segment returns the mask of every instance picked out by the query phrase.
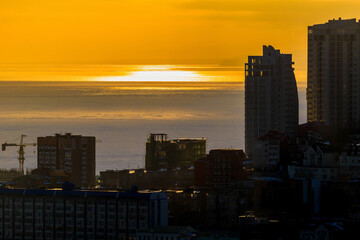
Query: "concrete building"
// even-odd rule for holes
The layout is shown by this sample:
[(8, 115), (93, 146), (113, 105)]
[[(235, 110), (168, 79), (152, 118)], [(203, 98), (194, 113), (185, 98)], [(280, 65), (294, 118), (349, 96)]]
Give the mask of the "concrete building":
[(324, 24), (319, 24), (308, 27), (308, 67), (307, 90), (307, 121), (322, 121), (335, 127), (354, 129), (359, 129), (360, 125), (360, 48), (360, 23), (353, 19), (342, 20), (331, 20)]
[(68, 240), (73, 239), (114, 239), (129, 240), (135, 239), (137, 230), (146, 229), (158, 226), (167, 226), (168, 217), (167, 200), (165, 193), (157, 192), (142, 192), (132, 191), (126, 192), (74, 191), (48, 190), (0, 189), (0, 238), (4, 240), (23, 240), (64, 239)]
[(64, 135), (58, 134), (54, 136), (38, 137), (37, 141), (38, 155), (37, 159), (38, 167), (38, 171), (52, 178), (54, 182), (60, 184), (66, 181), (70, 181), (78, 187), (82, 186), (86, 187), (95, 185), (95, 144), (96, 142), (95, 137), (90, 137), (78, 135), (72, 135), (68, 133)]
[(302, 154), (302, 162), (296, 164), (292, 164), (288, 166), (289, 179), (308, 180), (316, 179), (323, 181), (337, 181), (339, 174), (339, 165), (337, 153), (332, 150), (327, 148), (327, 146), (316, 146), (306, 145)]
[(150, 134), (150, 135), (146, 143), (146, 147), (145, 166), (146, 170), (172, 169), (177, 168), (188, 168), (193, 166), (195, 160), (202, 158), (206, 156), (206, 139), (204, 138), (195, 139), (193, 138), (168, 139), (167, 134)]
[(307, 142), (304, 148), (298, 148), (302, 150), (300, 162), (293, 162), (288, 167), (288, 174), (290, 179), (297, 180), (301, 180), (303, 185), (303, 192), (302, 197), (304, 203), (309, 204), (311, 211), (315, 214), (319, 214), (321, 210), (322, 192), (323, 184), (338, 181), (339, 175), (339, 166), (337, 152), (325, 145), (309, 145)]
[(245, 65), (245, 149), (248, 156), (253, 158), (254, 145), (254, 141), (259, 137), (264, 135), (271, 130), (289, 134), (290, 136), (295, 135), (298, 122), (298, 94), (294, 72), (292, 67), (293, 63), (291, 54), (281, 54), (280, 50), (276, 50), (271, 46), (263, 46), (263, 56), (249, 56), (248, 61)]
[(263, 171), (269, 171), (271, 172), (278, 171), (281, 163), (282, 151), (285, 151), (284, 147), (289, 139), (288, 135), (274, 131), (269, 131), (267, 134), (255, 140), (254, 148), (255, 150), (253, 155), (254, 167), (256, 170)]
[(195, 174), (194, 180), (195, 186), (202, 188), (219, 189), (224, 189), (230, 186), (235, 185), (242, 180), (246, 179), (246, 173), (243, 163), (246, 159), (245, 153), (241, 150), (231, 149), (217, 149), (215, 150), (211, 150), (206, 158), (200, 159), (195, 162)]

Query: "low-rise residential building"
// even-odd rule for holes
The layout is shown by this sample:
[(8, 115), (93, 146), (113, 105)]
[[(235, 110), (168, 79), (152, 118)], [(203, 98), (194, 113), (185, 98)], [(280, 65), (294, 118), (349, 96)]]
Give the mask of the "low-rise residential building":
[(254, 151), (253, 155), (254, 167), (256, 170), (265, 171), (275, 171), (279, 170), (282, 155), (285, 150), (284, 144), (286, 146), (289, 136), (285, 134), (274, 131), (269, 131), (267, 134), (256, 139), (254, 145)]
[(333, 151), (328, 149), (328, 146), (316, 146), (306, 145), (302, 154), (302, 162), (297, 164), (293, 164), (288, 166), (288, 174), (291, 179), (317, 179), (325, 181), (337, 181), (339, 175), (338, 158), (337, 153)]

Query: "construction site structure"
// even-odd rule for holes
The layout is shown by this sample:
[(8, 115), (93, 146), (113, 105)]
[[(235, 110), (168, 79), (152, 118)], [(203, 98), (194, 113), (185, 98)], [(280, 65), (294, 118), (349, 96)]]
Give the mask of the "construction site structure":
[(20, 143), (10, 143), (4, 142), (6, 143), (2, 144), (2, 151), (5, 151), (6, 149), (6, 147), (14, 146), (18, 146), (19, 148), (19, 150), (17, 151), (19, 155), (18, 154), (19, 166), (19, 171), (23, 176), (24, 172), (24, 168), (25, 154), (24, 148), (27, 146), (36, 146), (36, 143), (24, 143), (24, 137), (25, 139), (26, 135), (21, 135), (20, 139)]

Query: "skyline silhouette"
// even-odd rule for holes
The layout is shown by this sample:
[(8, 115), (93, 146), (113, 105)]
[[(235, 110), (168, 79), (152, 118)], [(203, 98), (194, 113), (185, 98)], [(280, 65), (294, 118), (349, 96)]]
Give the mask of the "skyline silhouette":
[(0, 97), (0, 141), (3, 145), (0, 166), (0, 239), (56, 239), (184, 240), (325, 239), (352, 239), (360, 224), (360, 57), (360, 21), (355, 18), (360, 6), (357, 0), (295, 0), (291, 1), (251, 0), (162, 0), (108, 1), (92, 0), (37, 1), (15, 0), (0, 3)]

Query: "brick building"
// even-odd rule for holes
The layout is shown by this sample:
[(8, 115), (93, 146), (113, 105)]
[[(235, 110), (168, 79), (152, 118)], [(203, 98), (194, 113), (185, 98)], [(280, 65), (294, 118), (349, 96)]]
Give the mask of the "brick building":
[(60, 184), (66, 181), (70, 181), (79, 187), (83, 186), (86, 187), (95, 185), (95, 144), (96, 142), (95, 137), (91, 137), (78, 135), (72, 135), (69, 133), (63, 134), (65, 135), (57, 134), (54, 136), (38, 137), (37, 141), (38, 155), (37, 159), (38, 167), (38, 171), (52, 178), (53, 181)]

